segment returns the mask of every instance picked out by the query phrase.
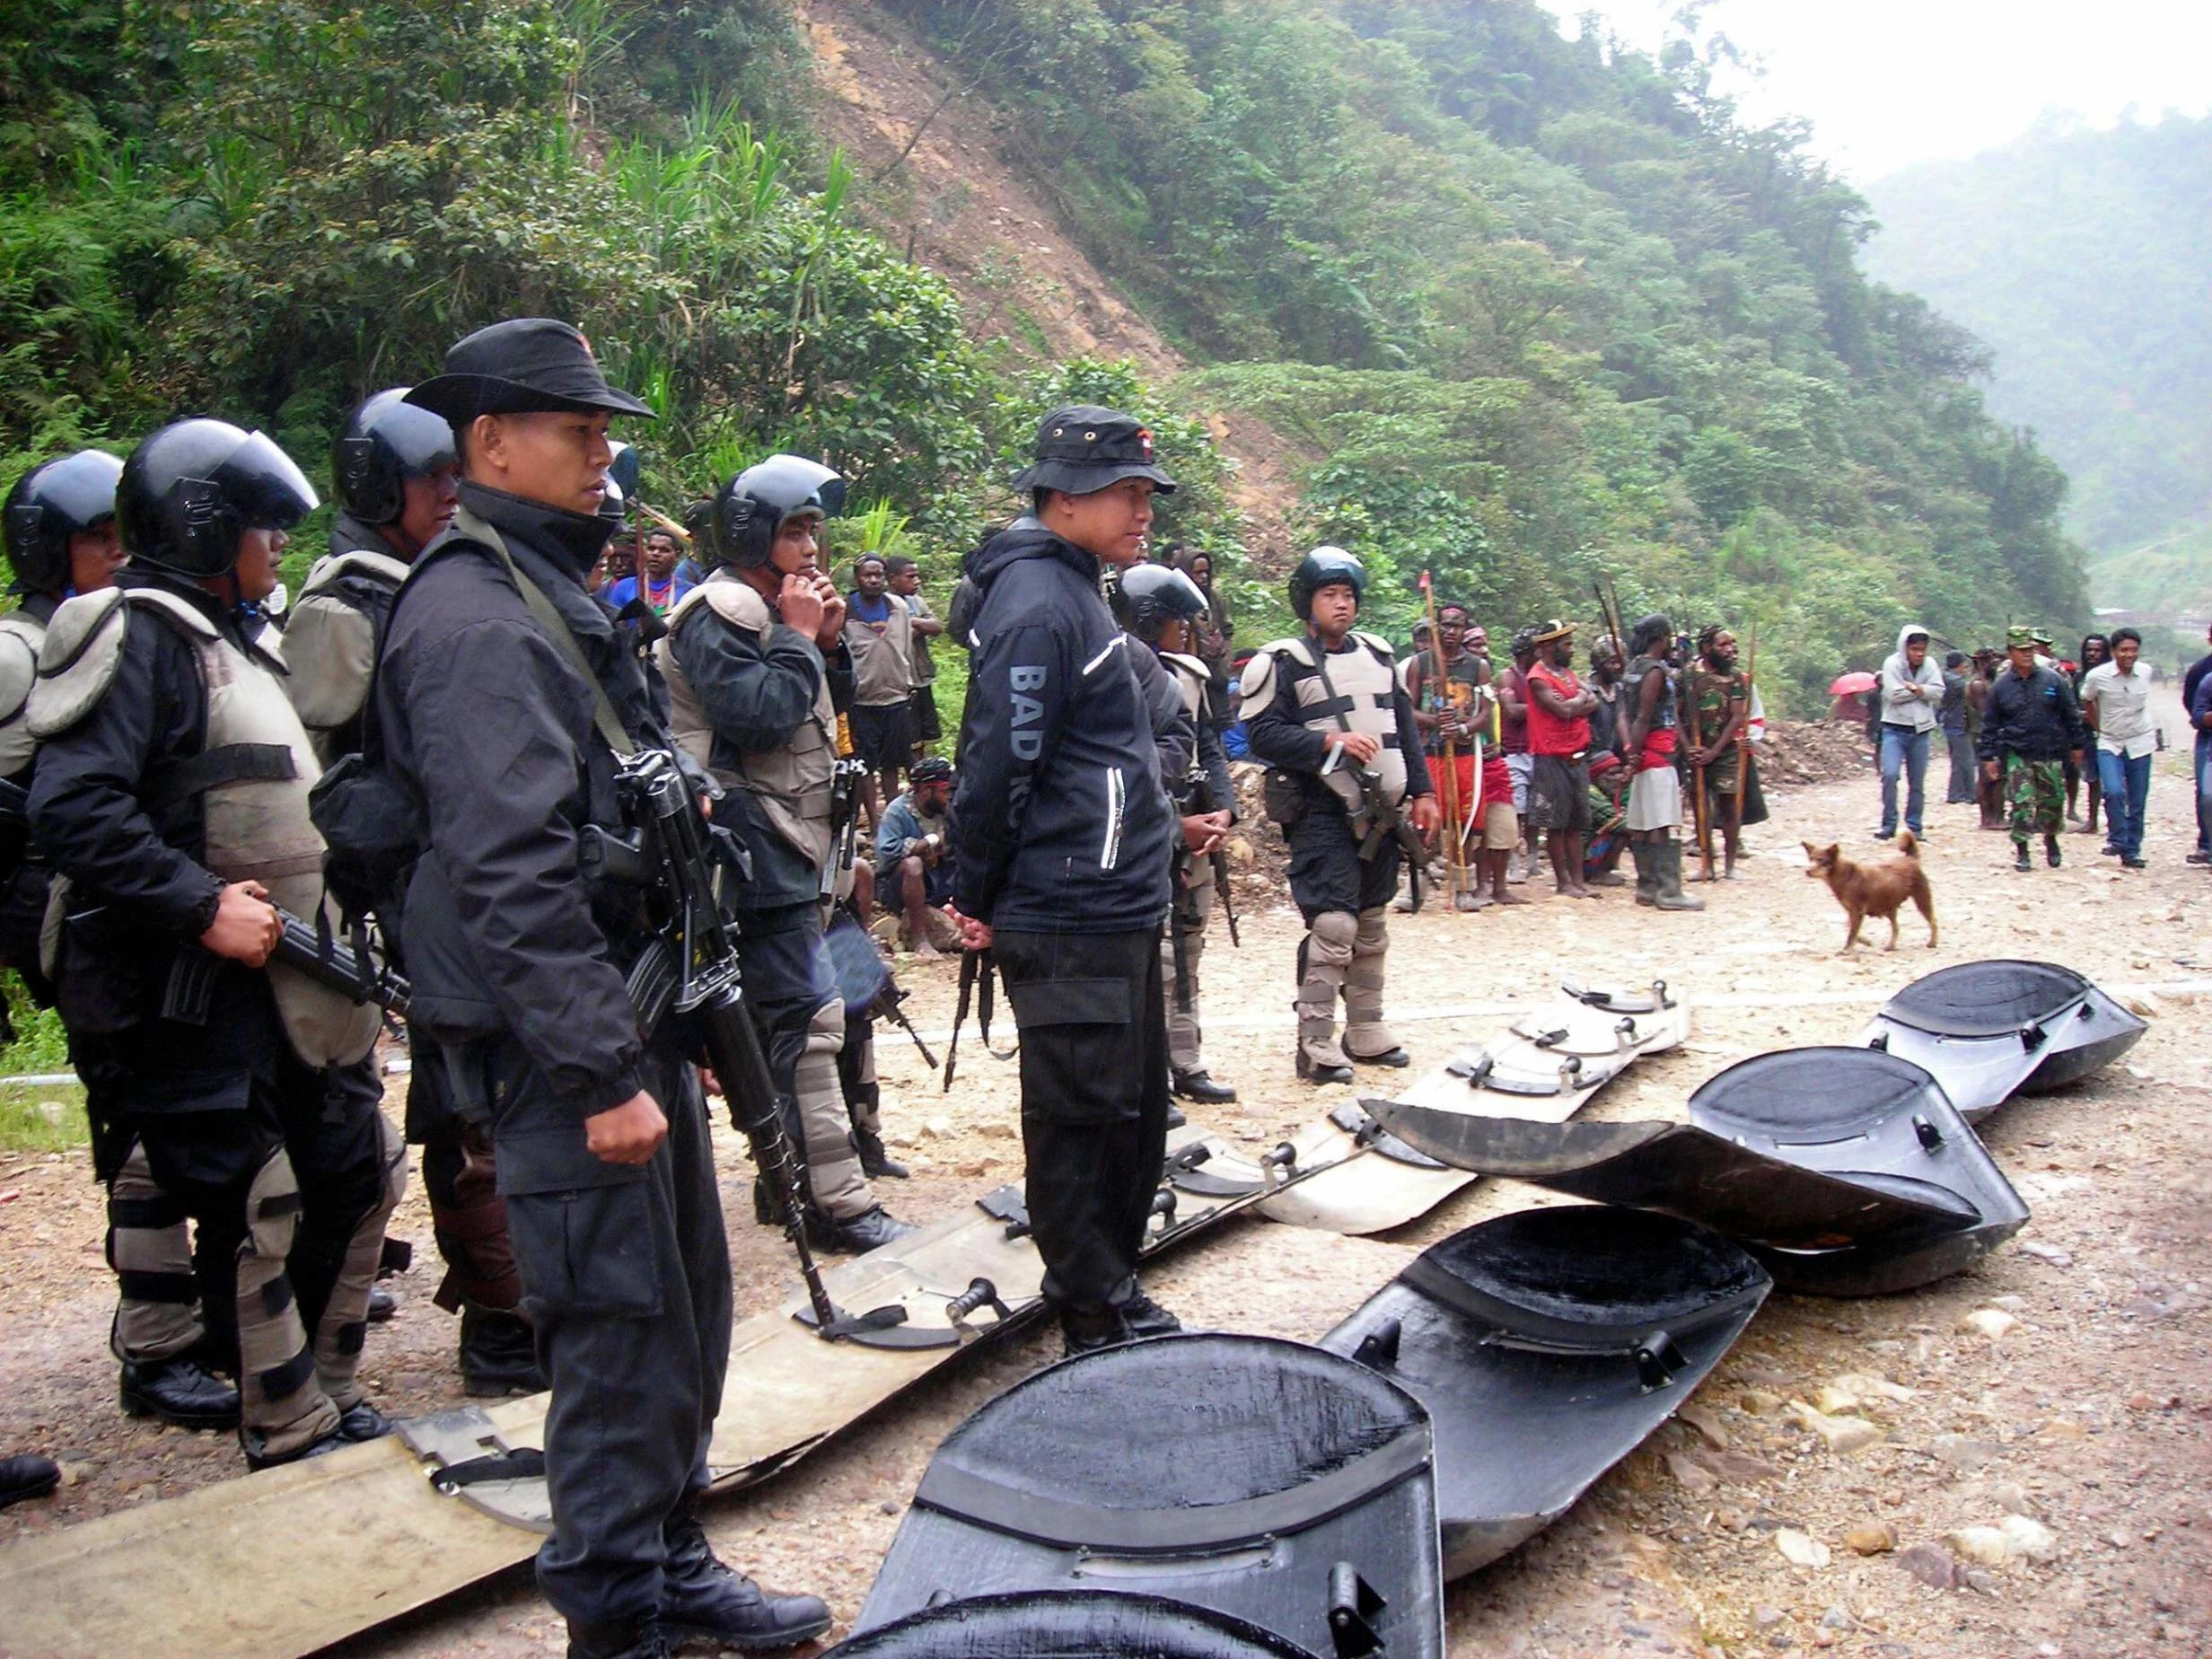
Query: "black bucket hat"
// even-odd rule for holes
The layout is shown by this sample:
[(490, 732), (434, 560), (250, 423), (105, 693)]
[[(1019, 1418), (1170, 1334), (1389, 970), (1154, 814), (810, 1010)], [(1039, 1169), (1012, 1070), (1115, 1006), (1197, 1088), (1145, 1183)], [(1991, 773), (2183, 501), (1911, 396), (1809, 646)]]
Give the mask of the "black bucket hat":
[(463, 338), (445, 353), (443, 373), (411, 389), (404, 400), (443, 416), (455, 428), (464, 427), (480, 415), (546, 411), (599, 410), (654, 418), (654, 411), (640, 399), (609, 384), (584, 335), (572, 325), (553, 319), (514, 319), (487, 326)]
[(1049, 414), (1040, 424), (1033, 450), (1032, 464), (1015, 479), (1016, 489), (1026, 491), (1047, 487), (1072, 495), (1092, 494), (1133, 476), (1151, 480), (1160, 494), (1173, 493), (1174, 480), (1154, 462), (1152, 432), (1135, 417), (1101, 406), (1063, 406)]

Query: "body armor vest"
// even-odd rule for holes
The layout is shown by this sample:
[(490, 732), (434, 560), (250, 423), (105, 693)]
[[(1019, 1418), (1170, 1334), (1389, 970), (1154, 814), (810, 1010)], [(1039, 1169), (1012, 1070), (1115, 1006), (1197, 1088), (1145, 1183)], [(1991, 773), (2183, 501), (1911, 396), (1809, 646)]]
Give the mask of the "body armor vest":
[(37, 753), (38, 741), (30, 729), (27, 715), (29, 697), (35, 680), (38, 660), (47, 629), (34, 619), (20, 610), (0, 617), (0, 777), (12, 777), (29, 765)]
[[(91, 593), (66, 602), (49, 628), (29, 710), (29, 725), (41, 738), (66, 729), (91, 711), (110, 686), (123, 653), (131, 610), (146, 611), (183, 636), (193, 648), (206, 698), (205, 747), (193, 766), (205, 818), (204, 865), (225, 882), (259, 882), (275, 904), (312, 924), (320, 912), (333, 930), (339, 925), (334, 909), (326, 909), (322, 868), (325, 843), (309, 816), (309, 792), (320, 770), (306, 729), (285, 691), (284, 657), (266, 637), (242, 651), (189, 601), (154, 588)], [(380, 1014), (273, 961), (266, 968), (288, 1040), (301, 1061), (313, 1067), (353, 1064), (369, 1054), (380, 1027)]]
[(293, 670), (287, 690), (304, 724), (318, 736), (345, 725), (363, 712), (372, 681), (379, 642), (377, 619), (349, 597), (340, 586), (348, 577), (380, 584), (395, 594), (409, 573), (409, 566), (396, 557), (364, 549), (327, 555), (315, 563), (285, 621), (285, 656)]
[(1177, 653), (1163, 652), (1159, 654), (1161, 662), (1171, 671), (1181, 697), (1185, 713), (1195, 721), (1202, 721), (1206, 716), (1207, 689), (1210, 680), (1210, 673), (1206, 664), (1197, 657)]
[[(774, 750), (748, 753), (717, 743), (698, 695), (684, 675), (671, 645), (680, 629), (712, 625), (698, 615), (705, 609), (724, 625), (762, 636), (779, 622), (764, 596), (725, 566), (684, 596), (668, 617), (669, 635), (655, 644), (655, 657), (670, 694), (672, 732), (681, 749), (726, 788), (742, 789), (776, 832), (819, 870), (830, 853), (832, 780), (838, 757), (836, 716), (825, 674), (818, 685), (813, 708), (786, 744)], [(734, 768), (724, 762), (734, 756)]]
[[(1404, 802), (1408, 786), (1407, 761), (1400, 750), (1396, 700), (1400, 692), (1389, 645), (1371, 634), (1353, 633), (1355, 649), (1328, 655), (1326, 672), (1339, 702), (1332, 703), (1318, 668), (1319, 643), (1311, 638), (1279, 640), (1262, 651), (1282, 659), (1278, 672), (1288, 675), (1304, 726), (1318, 733), (1348, 730), (1374, 735), (1382, 746), (1369, 768), (1381, 778), (1384, 800), (1394, 806)], [(1321, 777), (1356, 819), (1365, 818), (1365, 803), (1356, 768), (1346, 756)]]

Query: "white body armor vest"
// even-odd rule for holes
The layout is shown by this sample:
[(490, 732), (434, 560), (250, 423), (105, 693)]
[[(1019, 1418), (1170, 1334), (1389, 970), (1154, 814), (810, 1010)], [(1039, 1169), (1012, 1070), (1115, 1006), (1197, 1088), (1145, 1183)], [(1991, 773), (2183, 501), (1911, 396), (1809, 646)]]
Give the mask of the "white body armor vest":
[(362, 712), (373, 678), (377, 644), (374, 619), (330, 589), (347, 575), (362, 575), (387, 584), (395, 592), (409, 574), (409, 566), (396, 557), (359, 549), (325, 556), (314, 564), (298, 598), (292, 605), (284, 633), (285, 657), (292, 669), (288, 693), (304, 724), (317, 735), (341, 727)]
[(38, 740), (30, 728), (26, 710), (47, 629), (31, 617), (18, 610), (0, 617), (0, 776), (12, 776), (29, 764), (37, 753)]
[[(108, 590), (71, 599), (57, 610), (48, 629), (28, 710), (28, 724), (40, 740), (69, 728), (92, 710), (114, 680), (134, 609), (162, 613), (157, 626), (174, 625), (192, 643), (206, 700), (204, 756), (225, 750), (252, 751), (255, 764), (202, 790), (206, 867), (226, 882), (259, 882), (276, 905), (312, 924), (325, 900), (322, 868), (325, 843), (310, 818), (308, 794), (320, 770), (303, 722), (285, 690), (284, 658), (268, 636), (242, 652), (189, 602), (156, 589)], [(368, 1055), (381, 1025), (378, 1014), (274, 961), (266, 968), (288, 1039), (300, 1060), (312, 1067), (352, 1064)], [(333, 908), (325, 915), (333, 930), (339, 925)]]
[(818, 686), (813, 708), (786, 744), (776, 750), (741, 753), (735, 770), (715, 761), (715, 733), (699, 698), (676, 661), (672, 644), (683, 628), (713, 625), (698, 614), (703, 608), (723, 625), (762, 636), (779, 623), (762, 594), (724, 566), (685, 595), (668, 617), (668, 635), (654, 644), (655, 658), (670, 692), (672, 733), (683, 750), (727, 788), (744, 790), (776, 831), (819, 871), (828, 860), (831, 847), (831, 794), (838, 750), (836, 717), (825, 674)]
[[(1395, 701), (1400, 691), (1389, 644), (1372, 635), (1356, 632), (1349, 636), (1357, 648), (1327, 656), (1327, 676), (1343, 707), (1342, 722), (1316, 667), (1318, 645), (1311, 637), (1278, 640), (1261, 648), (1247, 665), (1242, 686), (1246, 707), (1258, 709), (1274, 699), (1277, 673), (1289, 675), (1304, 726), (1318, 733), (1349, 730), (1374, 735), (1382, 744), (1369, 768), (1380, 777), (1385, 800), (1393, 806), (1404, 802), (1408, 786), (1407, 760), (1400, 750)], [(1347, 755), (1321, 777), (1356, 820), (1365, 812), (1356, 768)]]

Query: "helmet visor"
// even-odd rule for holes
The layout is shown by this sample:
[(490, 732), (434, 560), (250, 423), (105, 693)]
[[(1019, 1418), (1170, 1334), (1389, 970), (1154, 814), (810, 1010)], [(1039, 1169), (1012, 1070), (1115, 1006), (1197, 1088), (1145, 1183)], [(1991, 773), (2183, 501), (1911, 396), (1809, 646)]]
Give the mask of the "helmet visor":
[(303, 471), (275, 442), (258, 430), (251, 433), (221, 464), (215, 478), (244, 527), (291, 530), (320, 505), (320, 497)]

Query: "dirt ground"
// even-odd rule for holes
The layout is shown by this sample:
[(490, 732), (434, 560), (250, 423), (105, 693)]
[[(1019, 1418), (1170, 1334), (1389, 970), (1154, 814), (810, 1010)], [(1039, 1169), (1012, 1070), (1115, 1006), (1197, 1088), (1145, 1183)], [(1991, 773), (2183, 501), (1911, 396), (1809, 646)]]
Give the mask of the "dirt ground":
[[(1754, 856), (1699, 917), (1655, 915), (1616, 890), (1596, 904), (1554, 899), (1518, 911), (1393, 918), (1392, 1000), (1418, 1066), (1435, 1066), (1559, 973), (1667, 979), (1692, 999), (1696, 1032), (1685, 1050), (1645, 1063), (1586, 1110), (1601, 1119), (1672, 1115), (1700, 1079), (1751, 1052), (1850, 1038), (1889, 992), (1936, 965), (2020, 954), (2068, 962), (2150, 1014), (2151, 1031), (2124, 1063), (2071, 1093), (2011, 1103), (1984, 1127), (1990, 1147), (2036, 1212), (2026, 1231), (1976, 1269), (1920, 1294), (1855, 1303), (1777, 1295), (1686, 1410), (1532, 1543), (1451, 1591), (1453, 1655), (1756, 1654), (1819, 1648), (1855, 1655), (2097, 1655), (2212, 1653), (2212, 1383), (2206, 1373), (2212, 1189), (2201, 1150), (2212, 1065), (2196, 1007), (2212, 954), (2204, 870), (2186, 867), (2188, 792), (2177, 757), (2166, 757), (2154, 790), (2148, 873), (2122, 876), (2088, 835), (2069, 836), (2065, 869), (2014, 874), (2003, 836), (1975, 833), (1971, 808), (1932, 808), (1927, 857), (1944, 935), (1937, 951), (1909, 921), (1898, 951), (1839, 958), (1841, 913), (1803, 873), (1800, 836), (1872, 854), (1873, 778), (1773, 792), (1774, 821), (1748, 834)], [(81, 1154), (0, 1154), (0, 1276), (9, 1320), (0, 1357), (0, 1451), (44, 1450), (64, 1460), (70, 1482), (53, 1498), (0, 1512), (0, 1542), (237, 1475), (233, 1443), (121, 1419), (104, 1342), (112, 1292), (101, 1262), (102, 1211)], [(934, 1446), (966, 1414), (1058, 1352), (1042, 1332), (951, 1366), (778, 1480), (710, 1512), (721, 1552), (771, 1583), (819, 1590), (850, 1621)], [(1544, 1199), (1532, 1188), (1486, 1182), (1392, 1237), (1358, 1241), (1242, 1220), (1157, 1267), (1147, 1285), (1193, 1324), (1308, 1338), (1323, 1333), (1426, 1244), (1488, 1216)], [(916, 1172), (883, 1193), (902, 1216), (932, 1217), (1019, 1173), (1014, 1067), (988, 1057), (971, 1028), (950, 1097), (895, 1032), (881, 1044), (888, 1129)], [(1327, 1103), (1291, 1077), (1288, 998), (1296, 916), (1281, 900), (1247, 912), (1241, 952), (1216, 934), (1204, 964), (1211, 1064), (1244, 1098), (1210, 1120), (1226, 1135), (1269, 1144)], [(372, 1334), (367, 1371), (377, 1403), (399, 1415), (458, 1404), (451, 1321), (430, 1304), (438, 1271), (419, 1192), (410, 1192), (393, 1230), (417, 1242), (397, 1320)], [(358, 1655), (559, 1653), (560, 1627), (522, 1569), (347, 1646)], [(777, 1239), (750, 1224), (742, 1151), (726, 1128), (718, 1137), (742, 1308), (756, 1308), (791, 1280)], [(2032, 1558), (1982, 1566), (1950, 1540), (2014, 1514), (2041, 1523)], [(916, 1020), (929, 1032), (950, 1025), (953, 968), (908, 963)], [(1835, 1452), (1791, 1402), (1871, 1424), (1871, 1444)], [(1961, 1322), (1987, 1309), (2015, 1321), (1996, 1340)]]

